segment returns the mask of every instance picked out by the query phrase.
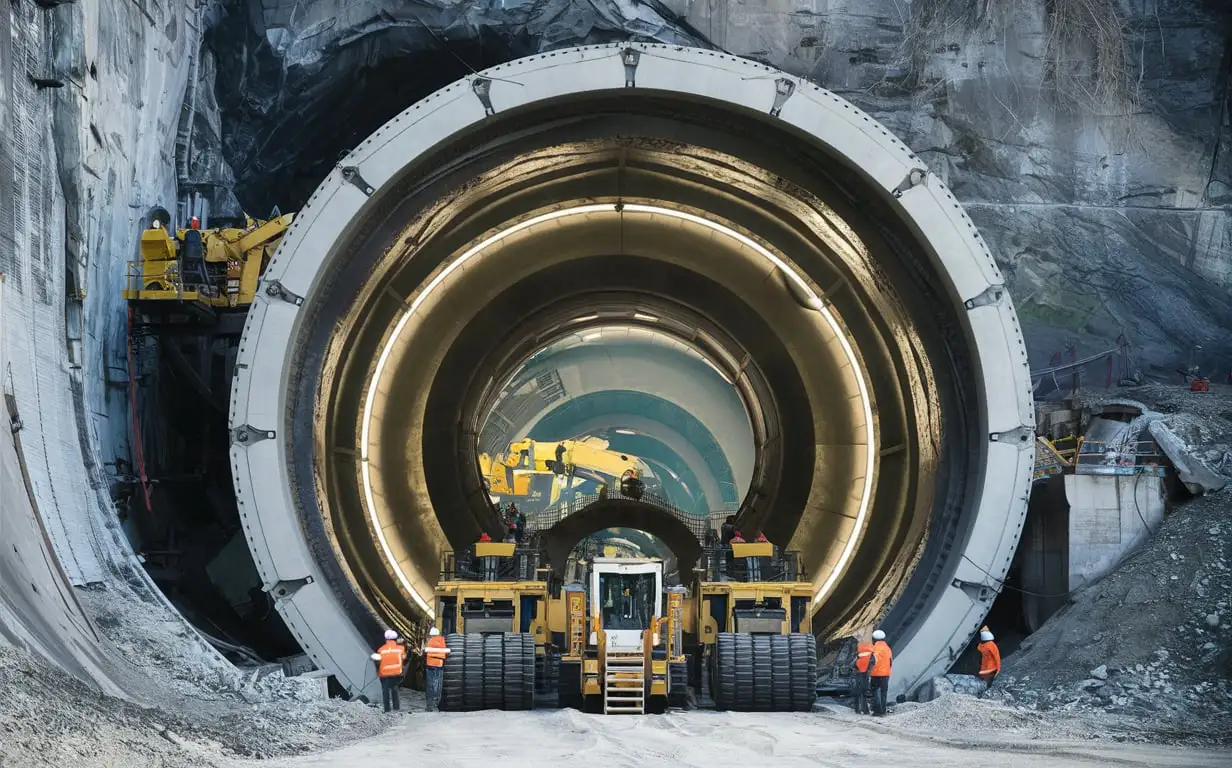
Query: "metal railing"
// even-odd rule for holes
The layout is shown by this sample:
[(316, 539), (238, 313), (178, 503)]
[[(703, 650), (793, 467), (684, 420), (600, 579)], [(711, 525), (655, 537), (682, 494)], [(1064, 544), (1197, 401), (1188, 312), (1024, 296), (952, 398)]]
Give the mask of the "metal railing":
[(1163, 456), (1155, 440), (1144, 440), (1120, 442), (1114, 444), (1102, 441), (1084, 440), (1079, 444), (1077, 453), (1073, 460), (1073, 471), (1077, 474), (1120, 474), (1129, 475), (1141, 473), (1163, 473), (1162, 464)]
[(714, 582), (728, 581), (745, 582), (793, 582), (799, 580), (800, 568), (800, 557), (798, 552), (781, 550), (775, 546), (773, 555), (769, 557), (734, 557), (731, 548), (726, 546), (714, 546), (707, 549), (702, 555), (703, 580)]
[(177, 259), (169, 260), (143, 260), (129, 261), (126, 268), (125, 281), (126, 290), (135, 292), (145, 290), (148, 283), (157, 281), (164, 283), (182, 296), (184, 290), (180, 277), (180, 266)]
[(443, 554), (440, 576), (440, 581), (528, 581), (541, 580), (543, 575), (539, 571), (543, 561), (543, 554), (540, 549), (532, 546), (516, 546), (513, 556), (475, 556), (475, 548), (471, 546), (459, 552), (447, 552)]

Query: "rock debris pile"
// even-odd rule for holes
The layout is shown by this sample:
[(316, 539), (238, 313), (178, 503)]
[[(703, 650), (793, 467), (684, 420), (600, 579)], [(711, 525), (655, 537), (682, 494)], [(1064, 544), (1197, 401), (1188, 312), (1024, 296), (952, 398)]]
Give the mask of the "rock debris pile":
[(1232, 740), (1232, 614), (1232, 492), (1225, 491), (1187, 501), (1166, 518), (1156, 535), (1109, 576), (1072, 595), (1071, 602), (1024, 642), (1020, 650), (1006, 659), (1003, 675), (994, 692), (1002, 701), (1041, 710), (1098, 711), (1137, 722), (1145, 736), (1208, 739), (1224, 742)]

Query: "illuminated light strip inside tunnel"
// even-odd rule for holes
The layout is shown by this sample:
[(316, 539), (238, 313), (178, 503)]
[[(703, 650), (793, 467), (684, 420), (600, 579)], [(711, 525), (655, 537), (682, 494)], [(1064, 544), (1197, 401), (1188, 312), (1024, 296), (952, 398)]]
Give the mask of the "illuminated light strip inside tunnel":
[(414, 587), (394, 556), (384, 532), (374, 498), (368, 452), (372, 419), (378, 388), (387, 363), (407, 323), (438, 286), (473, 257), (509, 236), (549, 221), (602, 212), (636, 212), (678, 219), (702, 226), (755, 252), (778, 269), (796, 285), (810, 309), (819, 312), (838, 340), (857, 381), (864, 418), (865, 440), (865, 460), (864, 481), (855, 525), (856, 535), (849, 537), (842, 551), (837, 565), (814, 596), (814, 604), (824, 598), (842, 574), (863, 530), (871, 495), (876, 457), (876, 443), (872, 410), (864, 372), (841, 324), (804, 278), (786, 261), (757, 242), (723, 224), (689, 213), (659, 206), (609, 203), (578, 206), (544, 213), (498, 231), (466, 250), (437, 274), (402, 313), (382, 349), (369, 385), (364, 407), (361, 436), (361, 468), (368, 514), (388, 565), (395, 573), (403, 587), (430, 618), (435, 616), (434, 608)]
[[(1025, 354), (1013, 307), (991, 255), (946, 186), (883, 127), (835, 95), (756, 63), (715, 52), (640, 43), (589, 47), (528, 57), (454, 84), (404, 111), (355, 149), (321, 184), (274, 255), (245, 327), (232, 395), (231, 427), (275, 432), (278, 437), (232, 446), (233, 472), (245, 535), (275, 605), (304, 649), (350, 691), (376, 695), (366, 662), (373, 627), (430, 617), (439, 553), (477, 537), (483, 505), (466, 507), (480, 480), (462, 471), (474, 453), (446, 426), (482, 418), (483, 383), (445, 376), (439, 359), (419, 374), (407, 367), (417, 351), (464, 360), (465, 345), (431, 339), (435, 332), (486, 334), (481, 376), (501, 377), (543, 344), (506, 326), (521, 319), (529, 280), (575, 290), (561, 306), (534, 316), (534, 335), (571, 327), (590, 334), (609, 316), (587, 302), (611, 275), (586, 276), (585, 265), (628, 253), (649, 269), (599, 300), (645, 324), (673, 316), (712, 321), (719, 374), (733, 374), (729, 352), (769, 343), (754, 378), (735, 377), (746, 405), (756, 399), (765, 411), (769, 442), (771, 472), (757, 470), (749, 521), (804, 550), (826, 634), (884, 621), (896, 639), (896, 686), (908, 687), (940, 671), (983, 621), (989, 598), (977, 586), (1005, 576), (1025, 515), (1034, 416)], [(693, 253), (674, 261), (668, 249), (698, 247), (750, 256), (721, 274)], [(623, 219), (665, 222), (633, 232), (644, 251), (604, 250)], [(511, 302), (507, 314), (483, 318), (468, 289)], [(538, 268), (536, 245), (574, 249)], [(749, 275), (782, 274), (751, 299)], [(694, 292), (655, 296), (652, 279)], [(629, 47), (643, 53), (631, 79), (622, 54)], [(808, 416), (839, 405), (838, 427)], [(694, 307), (702, 291), (737, 299)], [(400, 442), (419, 452), (409, 473)], [(444, 417), (421, 416), (439, 396)], [(841, 374), (842, 394), (818, 385)], [(486, 262), (519, 265), (509, 276)]]

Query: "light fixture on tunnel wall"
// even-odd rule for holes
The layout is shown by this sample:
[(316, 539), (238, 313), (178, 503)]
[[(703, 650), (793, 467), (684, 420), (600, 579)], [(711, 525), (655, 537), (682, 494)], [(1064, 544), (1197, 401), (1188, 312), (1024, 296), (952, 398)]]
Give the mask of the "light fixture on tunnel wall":
[[(375, 501), (369, 464), (369, 451), (373, 412), (384, 369), (406, 326), (419, 308), (443, 282), (471, 259), (503, 239), (544, 223), (570, 217), (601, 213), (636, 213), (673, 218), (700, 226), (736, 242), (770, 262), (787, 279), (789, 291), (801, 299), (808, 309), (818, 312), (837, 340), (857, 383), (865, 433), (865, 463), (862, 487), (853, 534), (846, 542), (834, 567), (813, 598), (814, 605), (826, 596), (843, 573), (858, 543), (869, 510), (877, 451), (871, 400), (862, 365), (842, 325), (809, 284), (788, 262), (755, 240), (723, 224), (692, 213), (655, 205), (622, 203), (603, 203), (574, 206), (537, 215), (501, 230), (470, 247), (439, 271), (403, 311), (382, 347), (367, 390), (361, 424), (360, 464), (364, 499), (369, 517), (387, 564), (416, 603), (430, 618), (435, 616), (433, 608), (413, 587), (410, 580), (397, 562), (383, 531)], [(592, 317), (576, 318), (573, 323), (598, 318), (597, 314)]]
[(638, 312), (633, 314), (635, 319), (645, 322), (658, 322), (659, 318), (654, 315)]

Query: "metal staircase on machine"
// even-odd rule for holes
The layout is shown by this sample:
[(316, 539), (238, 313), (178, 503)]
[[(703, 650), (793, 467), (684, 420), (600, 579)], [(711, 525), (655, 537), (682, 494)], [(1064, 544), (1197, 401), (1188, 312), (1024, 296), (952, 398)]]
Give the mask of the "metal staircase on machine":
[(643, 714), (645, 710), (646, 670), (643, 652), (634, 653), (614, 651), (609, 648), (605, 653), (604, 666), (604, 686), (603, 701), (605, 714)]

